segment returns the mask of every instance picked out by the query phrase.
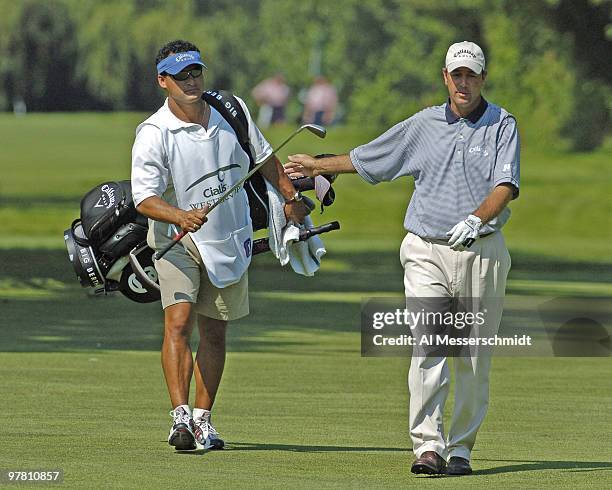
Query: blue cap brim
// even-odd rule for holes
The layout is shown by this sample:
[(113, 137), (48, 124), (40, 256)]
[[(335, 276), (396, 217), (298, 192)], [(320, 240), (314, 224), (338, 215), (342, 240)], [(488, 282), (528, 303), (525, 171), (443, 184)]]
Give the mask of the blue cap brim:
[(172, 54), (158, 63), (157, 68), (158, 74), (165, 72), (172, 75), (175, 75), (190, 65), (199, 65), (206, 69), (208, 67), (201, 61), (200, 53), (196, 51), (187, 51), (189, 52), (176, 53)]

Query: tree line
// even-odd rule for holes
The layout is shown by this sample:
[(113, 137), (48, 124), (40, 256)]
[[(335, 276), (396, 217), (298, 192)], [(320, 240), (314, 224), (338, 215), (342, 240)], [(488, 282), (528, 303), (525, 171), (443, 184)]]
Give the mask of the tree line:
[(276, 72), (282, 72), (295, 93), (320, 73), (327, 76), (337, 88), (344, 108), (344, 121), (355, 125), (388, 126), (429, 105), (442, 103), (446, 95), (440, 76), (446, 50), (453, 41), (473, 40), (481, 45), (487, 57), (488, 78), (484, 95), (515, 114), (524, 130), (537, 133), (540, 140), (552, 144), (562, 139), (576, 149), (592, 149), (600, 145), (608, 131), (612, 101), (612, 71), (608, 66), (612, 46), (611, 2), (607, 0), (247, 0), (229, 0), (0, 0), (0, 110), (11, 110), (16, 100), (23, 100), (30, 111), (113, 110), (153, 111), (164, 97), (156, 85), (154, 59), (159, 47), (171, 39), (184, 38), (198, 45), (208, 66), (206, 86), (232, 90), (250, 102), (250, 90), (258, 81)]

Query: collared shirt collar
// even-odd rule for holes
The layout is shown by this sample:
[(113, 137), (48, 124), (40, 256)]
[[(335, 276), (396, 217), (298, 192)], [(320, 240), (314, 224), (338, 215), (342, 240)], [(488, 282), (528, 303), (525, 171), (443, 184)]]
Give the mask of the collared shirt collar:
[(167, 97), (164, 104), (164, 109), (166, 121), (166, 124), (169, 130), (176, 130), (193, 126), (198, 124), (196, 123), (183, 121), (173, 114), (169, 107), (168, 101)]
[[(467, 116), (464, 118), (469, 120), (473, 124), (477, 123), (484, 113), (488, 107), (488, 103), (485, 98), (481, 96), (481, 100), (477, 108), (473, 111)], [(451, 109), (450, 104), (450, 97), (445, 106), (445, 113), (447, 122), (451, 124), (459, 120), (460, 116), (456, 115)]]

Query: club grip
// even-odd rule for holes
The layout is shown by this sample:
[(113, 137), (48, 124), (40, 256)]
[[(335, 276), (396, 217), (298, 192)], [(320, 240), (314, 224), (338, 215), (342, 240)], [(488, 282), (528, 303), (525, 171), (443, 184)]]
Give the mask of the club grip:
[(256, 255), (270, 251), (269, 239), (267, 238), (261, 238), (253, 241), (252, 254), (252, 255)]
[(309, 228), (305, 229), (300, 232), (300, 241), (306, 240), (315, 235), (326, 233), (331, 231), (340, 229), (340, 225), (338, 221), (335, 221), (322, 225), (318, 227)]
[[(334, 221), (317, 227), (309, 228), (300, 231), (299, 241), (304, 241), (313, 236), (340, 229), (340, 225), (338, 221)], [(269, 242), (269, 238), (262, 238), (253, 241), (253, 249), (252, 254), (255, 255), (266, 252), (270, 250)]]

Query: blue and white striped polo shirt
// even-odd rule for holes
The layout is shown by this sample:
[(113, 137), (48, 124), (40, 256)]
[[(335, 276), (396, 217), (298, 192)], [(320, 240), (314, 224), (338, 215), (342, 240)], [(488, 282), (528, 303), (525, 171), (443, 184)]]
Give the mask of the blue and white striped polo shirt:
[[(446, 233), (457, 223), (475, 211), (494, 188), (501, 183), (511, 183), (515, 189), (514, 197), (518, 196), (520, 169), (520, 144), (515, 118), (504, 109), (482, 99), (479, 107), (466, 118), (460, 118), (451, 111), (448, 103), (427, 108), (399, 123), (371, 142), (353, 149), (350, 153), (350, 158), (357, 172), (370, 184), (393, 180), (402, 176), (412, 176), (415, 180), (415, 189), (410, 201), (404, 221), (405, 229), (423, 238), (447, 239)], [(510, 211), (507, 207), (480, 230), (481, 236), (498, 230), (509, 220)]]

